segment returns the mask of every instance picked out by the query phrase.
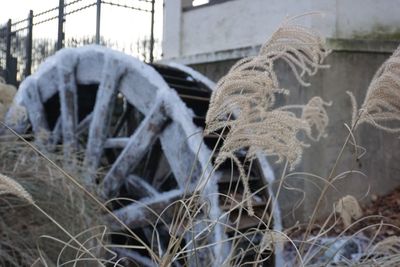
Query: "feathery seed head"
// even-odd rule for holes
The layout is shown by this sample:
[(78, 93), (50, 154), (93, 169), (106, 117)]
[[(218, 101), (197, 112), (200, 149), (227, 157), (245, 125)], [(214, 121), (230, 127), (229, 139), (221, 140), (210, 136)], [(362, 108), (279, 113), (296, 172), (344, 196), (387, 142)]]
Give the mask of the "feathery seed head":
[[(400, 45), (390, 58), (386, 60), (374, 76), (368, 88), (365, 99), (358, 113), (359, 118), (356, 126), (357, 126), (365, 122), (373, 125), (388, 132), (396, 133), (400, 132)], [(354, 100), (352, 100), (353, 106), (355, 105)]]
[(18, 197), (25, 200), (30, 203), (34, 203), (32, 196), (17, 182), (13, 179), (2, 174), (0, 174), (0, 195), (10, 194)]

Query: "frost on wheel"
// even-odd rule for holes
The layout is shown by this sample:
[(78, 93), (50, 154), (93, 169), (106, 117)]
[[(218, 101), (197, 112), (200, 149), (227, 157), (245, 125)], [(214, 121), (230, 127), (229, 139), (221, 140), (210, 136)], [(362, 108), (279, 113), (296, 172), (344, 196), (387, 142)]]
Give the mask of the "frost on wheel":
[[(201, 223), (195, 224), (190, 231), (174, 228), (175, 234), (184, 234), (181, 247), (188, 251), (176, 260), (174, 265), (195, 265), (192, 253), (194, 246), (203, 247), (196, 255), (206, 266), (216, 266), (222, 262), (233, 247), (239, 251), (246, 251), (245, 257), (251, 255), (251, 250), (244, 250), (249, 241), (257, 243), (256, 233), (246, 237), (247, 242), (233, 238), (238, 230), (244, 233), (261, 222), (234, 209), (234, 200), (241, 201), (241, 189), (239, 185), (230, 196), (235, 175), (231, 164), (227, 163), (216, 172), (212, 172), (211, 150), (218, 144), (218, 136), (213, 135), (203, 136), (202, 131), (213, 83), (186, 66), (172, 65), (146, 64), (130, 56), (98, 46), (87, 47), (61, 50), (41, 65), (36, 73), (23, 81), (6, 116), (5, 123), (19, 134), (31, 133), (36, 146), (46, 153), (61, 150), (66, 170), (75, 166), (77, 159), (84, 164), (83, 183), (90, 190), (98, 192), (106, 200), (117, 198), (133, 199), (134, 201), (121, 200), (112, 202), (113, 212), (158, 254), (163, 255), (168, 248), (174, 212), (182, 207), (172, 203), (182, 199), (187, 199), (194, 194), (206, 204), (200, 209), (195, 221), (213, 222), (205, 225)], [(115, 250), (118, 254), (144, 266), (153, 266), (148, 253), (119, 248)], [(263, 211), (268, 198), (265, 189), (254, 194), (255, 210), (258, 217), (266, 221), (268, 216)], [(251, 185), (255, 190), (263, 186), (260, 168), (256, 166), (249, 170)], [(136, 245), (133, 241), (125, 239), (120, 235), (113, 238), (112, 243)], [(109, 228), (113, 231), (124, 231), (120, 224), (109, 218)], [(3, 128), (0, 132), (4, 135), (8, 131)]]

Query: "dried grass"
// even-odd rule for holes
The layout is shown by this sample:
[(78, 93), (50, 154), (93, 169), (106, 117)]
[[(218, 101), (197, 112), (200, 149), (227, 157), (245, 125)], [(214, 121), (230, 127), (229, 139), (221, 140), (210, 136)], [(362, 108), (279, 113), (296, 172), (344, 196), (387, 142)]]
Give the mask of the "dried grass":
[[(246, 175), (243, 167), (244, 163), (239, 160), (237, 153), (241, 151), (246, 151), (246, 161), (251, 161), (262, 153), (269, 156), (276, 156), (278, 163), (287, 160), (292, 170), (301, 160), (303, 149), (309, 145), (299, 139), (299, 133), (304, 132), (312, 139), (318, 140), (324, 133), (328, 120), (324, 105), (328, 105), (320, 98), (313, 98), (308, 105), (302, 106), (303, 114), (300, 118), (288, 108), (277, 108), (275, 104), (276, 94), (289, 95), (289, 90), (280, 88), (277, 76), (274, 71), (274, 62), (279, 59), (287, 63), (300, 83), (305, 86), (310, 85), (303, 80), (305, 75), (314, 75), (318, 69), (328, 67), (322, 63), (329, 52), (322, 37), (310, 29), (293, 23), (296, 19), (288, 19), (261, 48), (259, 55), (241, 60), (234, 65), (226, 76), (219, 81), (216, 89), (211, 96), (210, 105), (206, 118), (206, 133), (230, 129), (216, 158), (216, 168), (228, 159), (232, 159), (239, 167), (241, 179), (245, 190), (244, 195), (248, 200), (247, 207), (252, 215), (250, 192)], [(312, 137), (312, 127), (318, 132), (316, 137)]]
[[(84, 193), (79, 191), (58, 172), (50, 166), (39, 156), (19, 141), (13, 142), (0, 142), (0, 149), (0, 172), (6, 175), (0, 175), (1, 190), (0, 211), (0, 233), (3, 237), (0, 241), (0, 266), (29, 266), (38, 259), (42, 258), (41, 262), (55, 263), (60, 255), (60, 262), (74, 259), (77, 255), (76, 243), (74, 248), (65, 248), (61, 256), (60, 253), (71, 238), (60, 230), (59, 225), (74, 236), (102, 222), (101, 217), (93, 204), (85, 197)], [(22, 204), (14, 196), (25, 199), (28, 204)], [(31, 204), (35, 204), (48, 215), (46, 216)], [(49, 216), (61, 224), (57, 225), (50, 220)], [(57, 154), (53, 154), (54, 160), (59, 161)], [(80, 174), (78, 166), (76, 175)], [(12, 176), (12, 179), (6, 176)]]
[(0, 77), (0, 120), (3, 121), (6, 113), (11, 104), (16, 93), (16, 89), (14, 86), (6, 84), (4, 80)]
[(357, 127), (363, 123), (368, 123), (382, 130), (393, 133), (400, 133), (400, 49), (400, 45), (388, 60), (387, 59), (375, 74), (369, 86), (363, 103), (359, 111), (356, 111), (357, 107), (355, 99), (353, 95), (349, 93), (352, 101), (353, 109), (353, 125)]
[(362, 211), (360, 206), (356, 198), (350, 195), (347, 195), (335, 203), (335, 211), (339, 213), (343, 221), (345, 227), (346, 227), (350, 226), (353, 220), (357, 220), (361, 218), (362, 216)]

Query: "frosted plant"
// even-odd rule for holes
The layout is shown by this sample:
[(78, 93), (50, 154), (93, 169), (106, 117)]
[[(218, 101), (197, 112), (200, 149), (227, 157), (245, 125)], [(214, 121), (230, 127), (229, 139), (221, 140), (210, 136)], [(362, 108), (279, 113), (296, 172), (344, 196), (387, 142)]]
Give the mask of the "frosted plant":
[(332, 103), (323, 101), (321, 97), (314, 97), (305, 105), (304, 105), (301, 117), (303, 120), (307, 121), (311, 129), (315, 128), (316, 136), (315, 138), (311, 132), (308, 136), (309, 138), (315, 141), (319, 141), (321, 137), (326, 137), (326, 128), (329, 122), (329, 118), (324, 106), (331, 106)]
[(278, 157), (278, 163), (286, 159), (292, 167), (300, 162), (303, 148), (309, 146), (297, 138), (297, 134), (302, 130), (309, 134), (310, 130), (309, 124), (305, 120), (296, 117), (294, 113), (289, 111), (275, 110), (267, 111), (255, 108), (248, 113), (246, 117), (241, 117), (235, 121), (239, 123), (230, 129), (219, 155), (218, 155), (216, 163), (222, 162), (227, 158), (235, 158), (234, 152), (238, 151), (242, 148), (248, 148), (246, 159), (249, 160), (256, 158), (258, 151), (262, 151), (268, 155), (273, 155)]
[(0, 174), (0, 195), (10, 194), (18, 197), (25, 200), (30, 203), (34, 203), (32, 196), (17, 182), (13, 179), (2, 174)]
[(350, 94), (353, 105), (353, 126), (357, 126), (364, 122), (369, 123), (379, 128), (389, 132), (396, 133), (400, 132), (400, 63), (400, 47), (398, 47), (391, 57), (382, 65), (374, 76), (368, 88), (364, 102), (358, 112), (357, 111), (356, 103), (354, 97)]
[(16, 93), (16, 89), (14, 86), (6, 84), (4, 80), (1, 77), (0, 79), (0, 120), (4, 120), (5, 113), (6, 113), (8, 109), (11, 104), (14, 97)]
[(319, 98), (313, 99), (308, 106), (303, 107), (303, 117), (299, 118), (292, 111), (276, 108), (276, 94), (287, 95), (289, 91), (280, 87), (274, 68), (275, 61), (280, 59), (286, 62), (290, 67), (298, 81), (305, 86), (310, 85), (303, 80), (304, 75), (314, 75), (318, 69), (328, 67), (322, 63), (329, 52), (322, 37), (308, 28), (293, 24), (293, 19), (289, 19), (275, 32), (267, 43), (263, 45), (258, 55), (240, 60), (230, 69), (229, 73), (218, 82), (216, 89), (211, 96), (210, 105), (206, 118), (206, 133), (228, 128), (228, 133), (216, 159), (216, 167), (228, 158), (232, 159), (238, 166), (244, 189), (244, 193), (250, 215), (252, 213), (250, 193), (247, 179), (242, 163), (236, 155), (237, 152), (246, 150), (246, 160), (251, 160), (260, 152), (269, 155), (277, 156), (279, 162), (286, 159), (292, 169), (300, 162), (303, 150), (307, 145), (298, 139), (298, 132), (303, 131), (310, 137), (314, 126), (318, 132), (316, 140), (323, 136), (328, 120), (323, 106), (327, 104)]
[(346, 227), (350, 226), (352, 220), (356, 220), (362, 217), (362, 211), (356, 198), (350, 195), (346, 195), (346, 196), (342, 198), (337, 202), (335, 204), (335, 211), (339, 213), (342, 219), (345, 226)]

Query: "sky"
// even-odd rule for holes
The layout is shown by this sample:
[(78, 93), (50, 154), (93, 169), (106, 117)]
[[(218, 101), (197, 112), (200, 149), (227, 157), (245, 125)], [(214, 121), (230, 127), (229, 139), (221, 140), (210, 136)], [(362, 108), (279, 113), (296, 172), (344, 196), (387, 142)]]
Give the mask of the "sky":
[[(124, 44), (135, 43), (137, 39), (145, 36), (149, 36), (150, 30), (150, 13), (102, 4), (101, 13), (101, 35), (108, 39)], [(59, 0), (0, 0), (0, 24), (5, 24), (10, 17), (14, 21), (18, 21), (27, 17), (30, 9), (36, 14), (41, 12), (58, 6)], [(64, 27), (66, 38), (90, 36), (94, 36), (96, 28), (96, 7), (94, 6), (73, 14), (66, 16)], [(34, 27), (33, 38), (57, 38), (57, 19)], [(156, 39), (162, 39), (162, 0), (156, 0), (156, 6), (155, 35)], [(112, 2), (150, 9), (151, 5), (138, 0), (107, 0)], [(78, 3), (66, 8), (65, 12), (69, 12), (89, 4), (96, 2), (96, 0), (83, 0)], [(55, 11), (43, 17), (34, 19), (34, 23), (52, 16), (57, 16), (58, 11)], [(74, 0), (65, 0), (65, 3), (71, 2)], [(25, 25), (21, 24), (22, 28)]]

